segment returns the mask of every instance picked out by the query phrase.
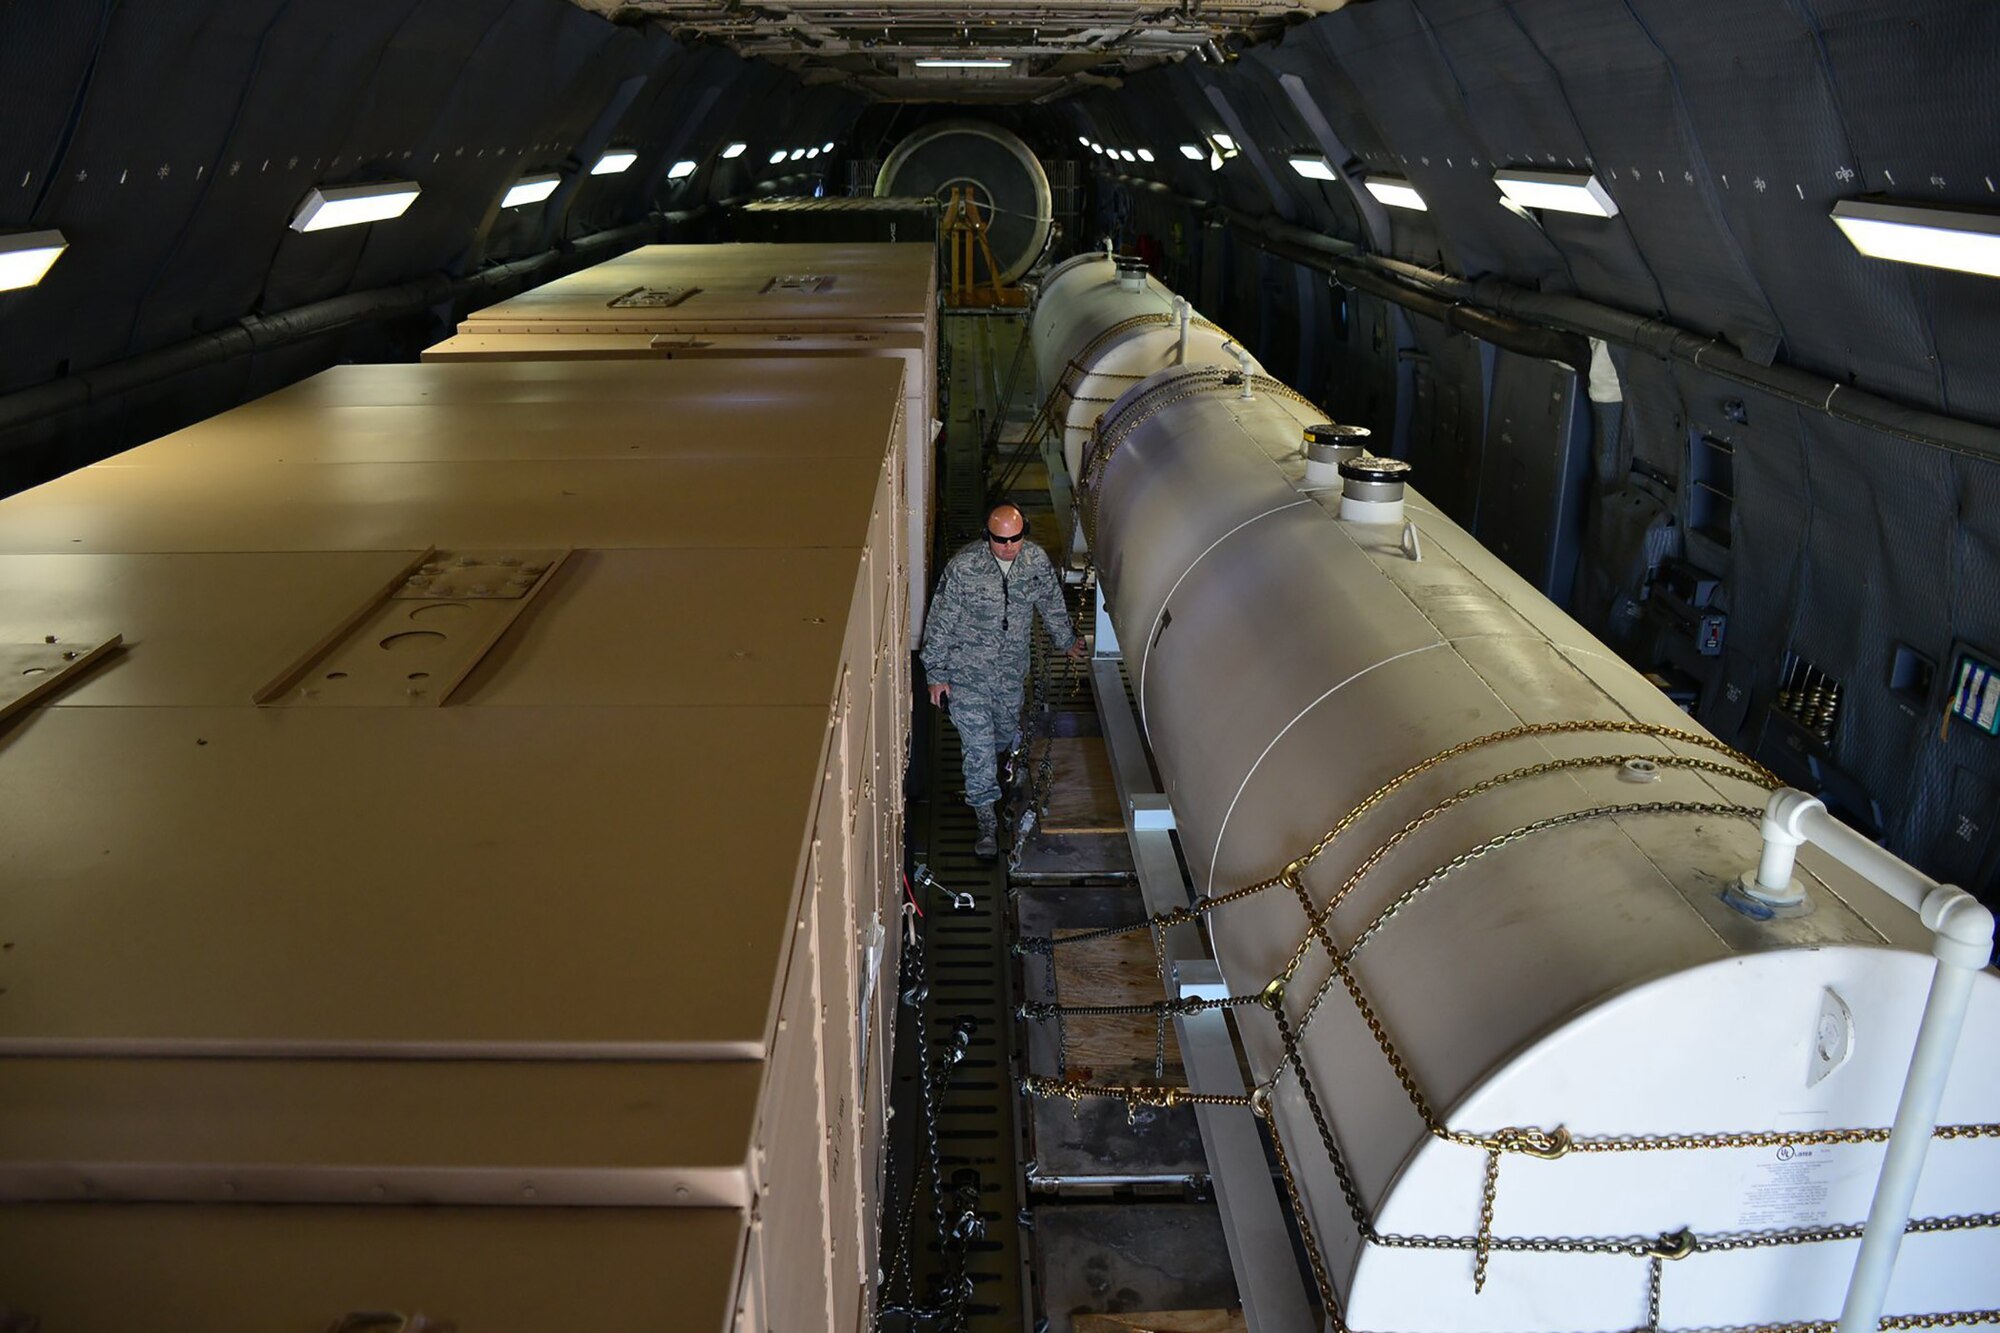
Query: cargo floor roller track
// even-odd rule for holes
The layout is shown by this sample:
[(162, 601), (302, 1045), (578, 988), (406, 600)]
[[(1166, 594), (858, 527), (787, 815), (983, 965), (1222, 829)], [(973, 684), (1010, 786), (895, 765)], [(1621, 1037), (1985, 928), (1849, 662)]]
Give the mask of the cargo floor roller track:
[[(1004, 872), (1000, 864), (973, 856), (976, 829), (969, 808), (955, 798), (960, 752), (955, 732), (934, 726), (928, 757), (933, 789), (909, 812), (916, 864), (925, 868), (912, 885), (921, 908), (921, 953), (903, 978), (904, 1017), (898, 1039), (891, 1195), (896, 1205), (885, 1213), (883, 1329), (956, 1329), (971, 1333), (1012, 1333), (1023, 1328), (1020, 1178), (1009, 1030), (1012, 1006)], [(897, 1306), (923, 1313), (899, 1314)]]
[[(1017, 1333), (1026, 1328), (1015, 1072), (1012, 1068), (1010, 954), (1004, 861), (982, 861), (972, 854), (977, 829), (963, 798), (958, 736), (941, 715), (932, 712), (921, 763), (927, 789), (914, 795), (908, 813), (912, 865), (929, 869), (912, 880), (922, 942), (920, 956), (905, 970), (891, 1129), (893, 1161), (882, 1247), (884, 1278), (880, 1327), (892, 1333), (915, 1329), (976, 1333)], [(991, 413), (1000, 410), (989, 367), (992, 332), (972, 327), (975, 321), (948, 317), (945, 326), (947, 372), (938, 546), (932, 568), (938, 568), (984, 519), (983, 428)], [(942, 1236), (960, 1228), (968, 1211), (977, 1220), (948, 1248)], [(936, 1188), (933, 1192), (930, 1130), (934, 1130)], [(952, 1306), (954, 1283), (964, 1295), (963, 1307)]]

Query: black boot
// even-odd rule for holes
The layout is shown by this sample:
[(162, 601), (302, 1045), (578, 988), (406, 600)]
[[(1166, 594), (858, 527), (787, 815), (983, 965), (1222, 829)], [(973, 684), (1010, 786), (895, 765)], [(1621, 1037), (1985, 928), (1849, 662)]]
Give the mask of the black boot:
[(996, 809), (993, 802), (974, 807), (977, 823), (978, 835), (974, 845), (975, 856), (989, 860), (996, 858), (998, 850)]

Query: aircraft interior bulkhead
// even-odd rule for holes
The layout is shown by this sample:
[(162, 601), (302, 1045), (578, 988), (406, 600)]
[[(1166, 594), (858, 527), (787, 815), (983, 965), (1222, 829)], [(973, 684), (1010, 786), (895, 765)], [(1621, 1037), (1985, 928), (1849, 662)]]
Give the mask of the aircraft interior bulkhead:
[(13, 0), (0, 14), (0, 1333), (1846, 1333), (2000, 1326), (2000, 116), (2000, 7), (1982, 0), (1030, 0), (982, 7), (935, 0)]

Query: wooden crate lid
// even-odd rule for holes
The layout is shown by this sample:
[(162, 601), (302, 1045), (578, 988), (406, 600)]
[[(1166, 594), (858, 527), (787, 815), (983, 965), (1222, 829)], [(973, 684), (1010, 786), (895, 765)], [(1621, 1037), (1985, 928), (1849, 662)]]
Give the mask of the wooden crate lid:
[[(565, 362), (610, 359), (726, 359), (746, 356), (771, 357), (923, 357), (929, 341), (922, 331), (895, 326), (861, 332), (704, 330), (693, 328), (656, 332), (596, 333), (584, 332), (460, 333), (423, 351), (423, 362), (536, 360)], [(919, 390), (914, 384), (905, 391), (915, 395)]]
[(828, 710), (820, 707), (44, 708), (8, 730), (0, 747), (10, 798), (0, 805), (0, 845), (8, 849), (0, 1049), (346, 1052), (576, 1052), (680, 1058), (758, 1058), (766, 1050), (825, 743)]
[(673, 1062), (15, 1058), (0, 1079), (0, 1197), (62, 1202), (157, 1200), (243, 1204), (274, 1201), (360, 1204), (451, 1203), (484, 1205), (746, 1207), (751, 1203), (750, 1152), (762, 1066), (754, 1062)]
[[(929, 244), (841, 243), (837, 244), (751, 243), (718, 245), (654, 245), (641, 248), (473, 313), (459, 326), (462, 333), (488, 327), (534, 324), (580, 324), (629, 330), (719, 326), (729, 323), (795, 324), (929, 318), (934, 310), (937, 251)], [(639, 290), (690, 293), (673, 305), (617, 307), (611, 304)]]
[(9, 1309), (39, 1317), (42, 1328), (70, 1333), (128, 1333), (135, 1329), (199, 1329), (207, 1333), (324, 1333), (350, 1311), (385, 1310), (455, 1322), (458, 1330), (588, 1330), (592, 1333), (722, 1333), (730, 1324), (743, 1243), (741, 1214), (729, 1209), (350, 1208), (225, 1206), (67, 1207), (0, 1208), (0, 1283)]

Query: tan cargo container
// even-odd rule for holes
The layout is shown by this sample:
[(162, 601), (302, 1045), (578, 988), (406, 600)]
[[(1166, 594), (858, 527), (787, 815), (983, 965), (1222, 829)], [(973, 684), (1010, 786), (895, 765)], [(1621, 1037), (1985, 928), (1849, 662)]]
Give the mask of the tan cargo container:
[(0, 503), (0, 1273), (0, 1306), (52, 1329), (322, 1330), (375, 1310), (476, 1328), (857, 1329), (869, 1312), (900, 920), (903, 768), (908, 741), (901, 360), (808, 358), (643, 364), (622, 361), (345, 367)]
[(927, 594), (927, 565), (932, 529), (930, 456), (937, 429), (937, 256), (933, 245), (856, 243), (649, 245), (477, 312), (462, 322), (458, 334), (425, 351), (425, 361), (862, 356), (900, 358), (906, 365), (905, 455), (910, 633), (920, 635)]

